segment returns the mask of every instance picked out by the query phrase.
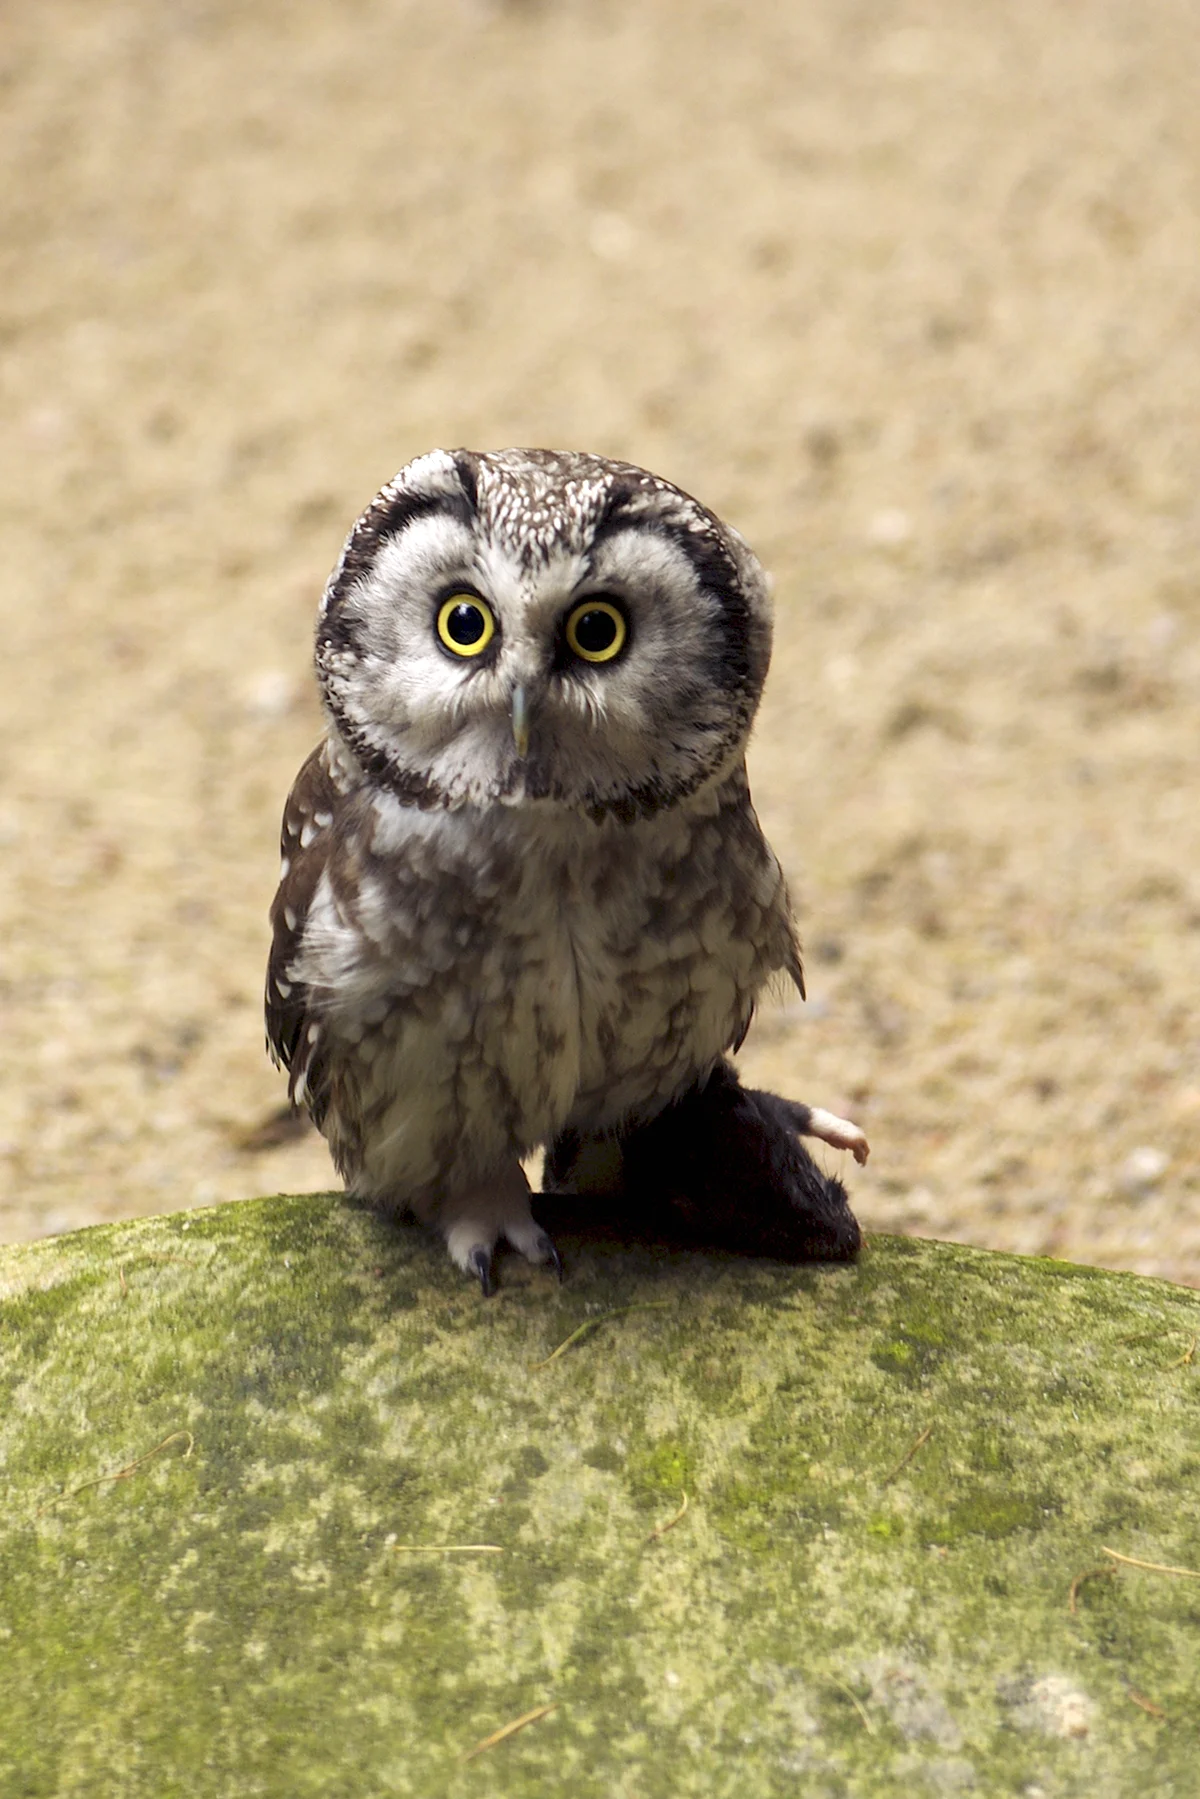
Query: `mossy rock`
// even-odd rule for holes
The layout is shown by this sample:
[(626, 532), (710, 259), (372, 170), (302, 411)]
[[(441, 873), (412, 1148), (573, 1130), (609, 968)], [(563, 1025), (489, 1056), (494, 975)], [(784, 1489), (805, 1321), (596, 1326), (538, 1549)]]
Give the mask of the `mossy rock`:
[[(628, 1799), (763, 1795), (1193, 1795), (1196, 1791), (1200, 1581), (1111, 1563), (1104, 1548), (1155, 1563), (1200, 1567), (1200, 1373), (1187, 1352), (1200, 1332), (1200, 1296), (1167, 1284), (938, 1244), (876, 1239), (855, 1267), (807, 1269), (566, 1239), (567, 1282), (509, 1260), (498, 1297), (486, 1303), (424, 1236), (324, 1196), (272, 1199), (103, 1228), (0, 1252), (0, 1790), (10, 1799), (154, 1796), (576, 1795)], [(464, 1754), (503, 1724), (545, 1705), (555, 1708), (469, 1761)]]

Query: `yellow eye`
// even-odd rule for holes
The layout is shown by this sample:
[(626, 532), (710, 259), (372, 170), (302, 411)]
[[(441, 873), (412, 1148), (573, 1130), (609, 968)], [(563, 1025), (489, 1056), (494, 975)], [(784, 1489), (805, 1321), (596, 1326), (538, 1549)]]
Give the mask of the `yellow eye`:
[(455, 655), (468, 658), (478, 656), (488, 647), (495, 634), (495, 619), (490, 607), (476, 595), (458, 592), (445, 600), (439, 608), (436, 623), (438, 636), (442, 644)]
[(565, 633), (567, 645), (574, 654), (589, 663), (602, 663), (612, 660), (620, 653), (627, 640), (627, 624), (621, 611), (608, 600), (591, 599), (577, 606), (566, 619)]

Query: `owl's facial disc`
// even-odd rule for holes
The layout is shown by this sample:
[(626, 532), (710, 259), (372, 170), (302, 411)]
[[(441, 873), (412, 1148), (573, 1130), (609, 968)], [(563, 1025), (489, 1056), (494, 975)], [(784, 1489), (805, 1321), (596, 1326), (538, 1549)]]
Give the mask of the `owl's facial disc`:
[(770, 629), (765, 577), (739, 538), (678, 490), (639, 470), (591, 457), (515, 451), (488, 456), (436, 452), (408, 466), (358, 521), (327, 590), (318, 631), (318, 672), (326, 705), (337, 731), (364, 767), (412, 804), (433, 805), (553, 803), (631, 819), (675, 803), (740, 758), (766, 670)]

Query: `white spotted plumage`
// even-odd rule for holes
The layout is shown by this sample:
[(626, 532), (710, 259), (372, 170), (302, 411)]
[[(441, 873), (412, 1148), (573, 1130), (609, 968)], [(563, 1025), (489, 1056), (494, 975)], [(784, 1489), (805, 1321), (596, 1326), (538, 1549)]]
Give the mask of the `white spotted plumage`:
[[(770, 651), (767, 582), (740, 538), (682, 492), (642, 470), (584, 455), (510, 450), (492, 454), (434, 452), (403, 469), (358, 520), (323, 597), (316, 662), (329, 730), (300, 773), (285, 810), (267, 997), (269, 1044), (291, 1071), (293, 1097), (310, 1108), (350, 1189), (438, 1226), (456, 1262), (488, 1282), (492, 1248), (502, 1236), (533, 1261), (555, 1253), (533, 1218), (519, 1159), (567, 1131), (597, 1139), (653, 1118), (712, 1070), (744, 1033), (760, 990), (775, 973), (801, 974), (784, 881), (751, 808), (743, 758)], [(608, 663), (569, 652), (563, 623), (582, 609), (600, 642), (618, 614), (626, 632)], [(435, 619), (450, 602), (467, 603), (471, 630), (490, 616), (495, 634), (479, 656), (439, 637)]]

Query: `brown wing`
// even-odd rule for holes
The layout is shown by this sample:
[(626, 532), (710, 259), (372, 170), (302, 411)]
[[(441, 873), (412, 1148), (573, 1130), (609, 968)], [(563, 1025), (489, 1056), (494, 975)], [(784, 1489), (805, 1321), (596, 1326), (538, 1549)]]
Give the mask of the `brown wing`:
[(285, 806), (280, 841), (282, 874), (270, 913), (273, 936), (267, 971), (265, 1002), (267, 1047), (275, 1062), (289, 1070), (289, 1096), (295, 1105), (305, 1105), (320, 1128), (329, 1102), (329, 1078), (324, 1035), (319, 1026), (310, 988), (293, 974), (314, 892), (325, 868), (332, 841), (331, 825), (344, 800), (332, 777), (326, 745), (321, 745), (309, 756), (299, 772)]

